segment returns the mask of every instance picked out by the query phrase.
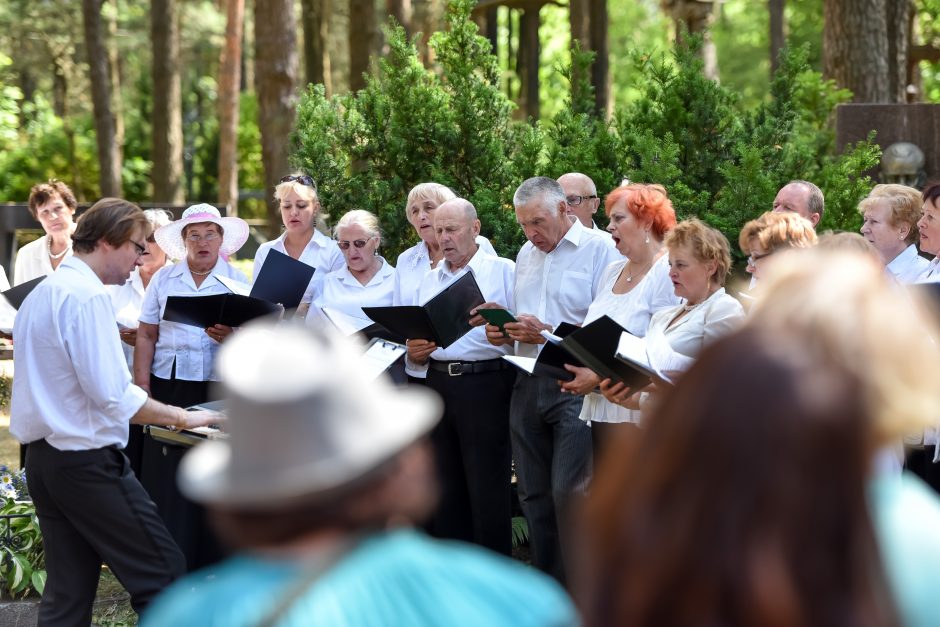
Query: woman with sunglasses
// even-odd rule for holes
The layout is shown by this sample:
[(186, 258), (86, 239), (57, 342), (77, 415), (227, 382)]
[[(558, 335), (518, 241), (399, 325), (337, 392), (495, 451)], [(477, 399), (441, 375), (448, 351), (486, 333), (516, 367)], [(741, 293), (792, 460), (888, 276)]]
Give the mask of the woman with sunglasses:
[(284, 232), (277, 238), (261, 245), (256, 252), (253, 269), (253, 276), (257, 278), (269, 251), (273, 249), (316, 268), (314, 276), (302, 300), (299, 310), (301, 316), (305, 315), (314, 294), (314, 287), (327, 273), (343, 268), (343, 257), (334, 241), (316, 229), (317, 219), (321, 211), (316, 185), (311, 176), (301, 174), (284, 176), (275, 189), (275, 198), (279, 203)]
[(317, 286), (314, 302), (318, 316), (307, 316), (312, 326), (321, 326), (323, 321), (321, 314), (324, 307), (340, 312), (348, 316), (365, 321), (369, 319), (362, 311), (362, 306), (389, 306), (394, 303), (395, 269), (377, 252), (382, 240), (377, 216), (365, 210), (354, 210), (345, 214), (335, 226), (334, 231), (336, 242), (345, 260), (345, 266), (326, 275)]

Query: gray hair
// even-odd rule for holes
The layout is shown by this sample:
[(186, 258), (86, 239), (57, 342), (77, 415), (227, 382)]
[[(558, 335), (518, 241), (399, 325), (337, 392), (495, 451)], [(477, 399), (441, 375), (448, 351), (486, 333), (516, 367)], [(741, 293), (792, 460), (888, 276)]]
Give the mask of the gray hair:
[(810, 216), (814, 213), (819, 214), (821, 223), (823, 217), (825, 200), (823, 193), (819, 187), (813, 183), (805, 180), (791, 180), (786, 185), (797, 185), (806, 189), (809, 194), (807, 205)]
[(513, 204), (517, 207), (539, 200), (544, 205), (548, 205), (553, 209), (566, 202), (566, 197), (563, 188), (556, 180), (546, 177), (539, 176), (526, 179), (517, 189), (513, 198)]
[(334, 237), (338, 236), (339, 232), (345, 228), (354, 225), (358, 225), (371, 235), (381, 237), (381, 233), (378, 219), (375, 215), (368, 211), (360, 209), (350, 211), (343, 215), (333, 229)]
[(461, 209), (463, 213), (463, 217), (470, 222), (477, 219), (478, 215), (475, 206), (469, 201), (463, 198), (456, 198), (446, 201), (439, 206), (438, 209), (444, 205), (453, 205)]
[(143, 212), (154, 231), (163, 226), (173, 221), (174, 217), (172, 213), (164, 209), (146, 209)]

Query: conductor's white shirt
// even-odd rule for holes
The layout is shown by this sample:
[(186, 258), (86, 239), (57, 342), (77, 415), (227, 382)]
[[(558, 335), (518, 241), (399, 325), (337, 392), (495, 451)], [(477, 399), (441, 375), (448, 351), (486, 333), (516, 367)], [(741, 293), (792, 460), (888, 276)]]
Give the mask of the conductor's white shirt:
[(25, 443), (43, 439), (59, 450), (90, 450), (113, 445), (126, 446), (129, 421), (145, 403), (148, 394), (133, 383), (122, 353), (110, 297), (102, 282), (87, 264), (78, 258), (70, 257), (63, 261), (56, 272), (34, 289), (24, 302), (15, 324), (14, 369), (10, 432), (18, 441)]

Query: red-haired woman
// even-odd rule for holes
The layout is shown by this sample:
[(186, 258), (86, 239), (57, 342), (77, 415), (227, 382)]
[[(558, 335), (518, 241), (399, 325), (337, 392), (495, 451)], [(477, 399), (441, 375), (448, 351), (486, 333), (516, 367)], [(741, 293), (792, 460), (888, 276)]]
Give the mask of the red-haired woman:
[[(609, 316), (637, 337), (644, 337), (651, 317), (656, 311), (679, 304), (679, 297), (675, 295), (669, 276), (668, 257), (663, 238), (676, 224), (675, 212), (666, 191), (660, 184), (630, 184), (615, 189), (605, 198), (605, 211), (609, 219), (608, 230), (612, 235), (616, 248), (626, 258), (609, 266), (603, 280), (603, 287), (589, 309), (584, 321), (585, 326), (604, 315)], [(568, 365), (568, 369), (576, 374), (575, 380), (561, 384), (562, 389), (572, 393), (586, 395), (581, 418), (591, 422), (595, 457), (617, 431), (633, 430), (641, 412), (611, 403), (599, 394), (593, 392), (601, 378), (591, 370)]]

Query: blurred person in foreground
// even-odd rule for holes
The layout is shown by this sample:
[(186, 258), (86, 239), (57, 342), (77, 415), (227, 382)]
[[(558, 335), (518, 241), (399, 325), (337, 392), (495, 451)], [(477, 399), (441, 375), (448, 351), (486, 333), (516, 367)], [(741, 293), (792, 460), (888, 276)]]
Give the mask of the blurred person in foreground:
[(240, 553), (212, 570), (192, 575), (170, 588), (143, 620), (142, 625), (252, 626), (257, 625), (493, 625), (522, 626), (575, 624), (571, 604), (556, 583), (532, 569), (466, 544), (433, 541), (406, 526), (429, 515), (436, 498), (431, 456), (425, 437), (441, 415), (441, 403), (433, 393), (421, 387), (395, 388), (384, 377), (368, 381), (358, 365), (359, 350), (346, 339), (292, 326), (259, 326), (243, 330), (221, 350), (220, 367), (227, 400), (230, 440), (203, 443), (188, 454), (178, 476), (182, 490), (211, 509), (214, 526)]
[(627, 624), (636, 626), (696, 624), (802, 626), (936, 625), (935, 595), (940, 583), (940, 504), (915, 477), (874, 471), (878, 452), (940, 412), (939, 356), (935, 345), (923, 338), (940, 336), (936, 323), (915, 298), (913, 306), (869, 256), (842, 251), (790, 252), (792, 263), (776, 264), (745, 328), (711, 346), (652, 415), (642, 441), (605, 460), (587, 512), (581, 602), (588, 625)]
[(184, 559), (120, 449), (127, 444), (129, 422), (191, 429), (221, 419), (212, 412), (190, 412), (149, 399), (145, 390), (133, 385), (114, 326), (114, 312), (105, 285), (121, 285), (141, 262), (151, 228), (140, 208), (124, 199), (104, 198), (82, 215), (72, 238), (74, 254), (64, 260), (57, 271), (28, 294), (17, 320), (10, 430), (15, 439), (29, 444), (25, 462), (29, 492), (36, 509), (43, 538), (47, 578), (39, 613), (39, 625), (89, 625), (103, 561), (130, 594), (131, 606), (139, 613), (159, 591), (184, 572)]
[(895, 184), (881, 184), (875, 186), (868, 196), (859, 203), (858, 210), (863, 217), (863, 223), (860, 232), (876, 249), (888, 273), (901, 283), (913, 283), (926, 269), (929, 262), (923, 257), (919, 255), (916, 244), (920, 240), (917, 224), (922, 215), (923, 198), (920, 191), (911, 187)]

